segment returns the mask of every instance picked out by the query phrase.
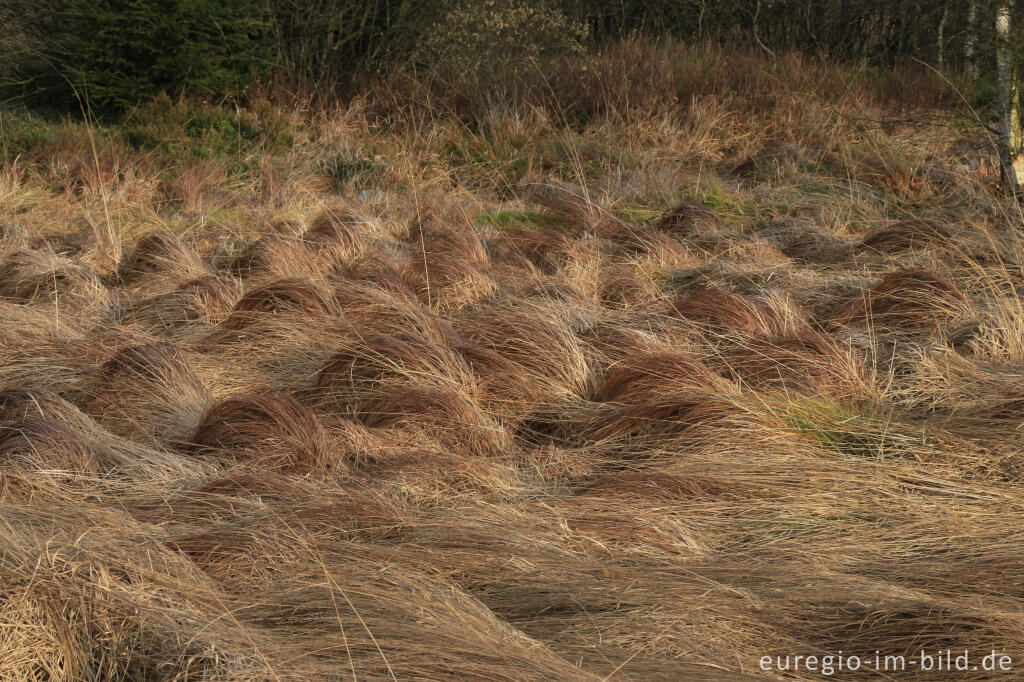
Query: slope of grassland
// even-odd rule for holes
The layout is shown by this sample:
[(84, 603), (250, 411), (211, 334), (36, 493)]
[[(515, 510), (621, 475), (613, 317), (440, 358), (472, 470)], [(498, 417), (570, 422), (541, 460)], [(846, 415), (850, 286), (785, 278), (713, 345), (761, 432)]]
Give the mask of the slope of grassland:
[(971, 127), (954, 127), (935, 80), (913, 72), (867, 74), (788, 58), (763, 65), (759, 56), (627, 45), (607, 52), (586, 72), (482, 103), (403, 78), (376, 86), (344, 108), (257, 106), (247, 110), (165, 101), (140, 109), (116, 127), (44, 123), (26, 114), (3, 113), (0, 229), (0, 678), (7, 680), (325, 680), (362, 679), (656, 680), (821, 677), (820, 671), (762, 672), (762, 655), (915, 655), (921, 650), (998, 650), (1024, 665), (1024, 386), (1021, 216), (993, 184), (992, 151)]

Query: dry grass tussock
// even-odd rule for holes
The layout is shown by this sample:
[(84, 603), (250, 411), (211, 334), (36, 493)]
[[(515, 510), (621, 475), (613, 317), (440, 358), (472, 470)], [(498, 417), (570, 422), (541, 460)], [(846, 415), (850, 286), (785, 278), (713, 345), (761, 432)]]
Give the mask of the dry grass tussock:
[(764, 655), (917, 655), (921, 649), (1000, 651), (1024, 661), (1024, 462), (1020, 429), (1024, 417), (1021, 213), (976, 169), (993, 151), (962, 128), (904, 126), (918, 107), (944, 100), (906, 88), (891, 91), (839, 66), (696, 47), (627, 43), (602, 53), (588, 69), (553, 73), (541, 92), (524, 83), (515, 101), (479, 100), (424, 80), (389, 79), (346, 107), (309, 112), (264, 104), (246, 115), (259, 145), (222, 137), (236, 113), (196, 103), (163, 103), (196, 121), (156, 137), (210, 152), (192, 165), (71, 122), (4, 142), (22, 153), (0, 175), (0, 680), (537, 680), (820, 679), (820, 672), (759, 670)]

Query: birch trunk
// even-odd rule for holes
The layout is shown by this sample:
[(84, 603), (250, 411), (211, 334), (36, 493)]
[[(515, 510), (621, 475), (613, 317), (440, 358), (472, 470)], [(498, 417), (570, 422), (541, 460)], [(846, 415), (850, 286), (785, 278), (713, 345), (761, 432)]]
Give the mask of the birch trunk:
[(969, 5), (967, 20), (967, 32), (965, 37), (964, 50), (964, 58), (966, 70), (966, 75), (971, 83), (976, 82), (979, 76), (979, 71), (976, 56), (977, 25), (978, 15), (978, 7), (976, 2), (972, 1)]
[(937, 32), (937, 57), (938, 67), (941, 72), (945, 68), (945, 29), (949, 14), (949, 5), (947, 4), (943, 9)]
[(1021, 134), (1020, 101), (1016, 76), (1016, 52), (1012, 49), (1011, 2), (1004, 1), (998, 5), (996, 14), (997, 62), (997, 76), (999, 92), (1000, 117), (999, 134), (999, 152), (1003, 183), (1008, 193), (1016, 196), (1020, 191), (1020, 179), (1024, 177), (1024, 157), (1022, 153)]

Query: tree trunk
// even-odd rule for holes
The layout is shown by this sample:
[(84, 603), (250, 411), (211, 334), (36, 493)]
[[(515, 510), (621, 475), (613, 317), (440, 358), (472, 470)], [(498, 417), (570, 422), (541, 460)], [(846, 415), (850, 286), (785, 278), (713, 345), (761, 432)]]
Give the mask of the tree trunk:
[(978, 14), (978, 7), (976, 1), (970, 0), (967, 18), (967, 28), (964, 45), (964, 54), (965, 70), (968, 80), (972, 83), (976, 82), (979, 76), (979, 72), (976, 55), (977, 26)]
[(1020, 178), (1024, 178), (1024, 157), (1022, 153), (1021, 135), (1020, 101), (1016, 79), (1016, 52), (1012, 47), (1011, 4), (1010, 0), (1005, 0), (998, 5), (996, 13), (997, 63), (997, 76), (999, 92), (1000, 117), (999, 134), (999, 152), (1003, 183), (1007, 192), (1015, 196), (1020, 192)]
[(947, 3), (943, 9), (938, 27), (937, 36), (937, 62), (939, 70), (942, 71), (945, 66), (945, 28), (948, 20), (949, 12), (949, 6)]

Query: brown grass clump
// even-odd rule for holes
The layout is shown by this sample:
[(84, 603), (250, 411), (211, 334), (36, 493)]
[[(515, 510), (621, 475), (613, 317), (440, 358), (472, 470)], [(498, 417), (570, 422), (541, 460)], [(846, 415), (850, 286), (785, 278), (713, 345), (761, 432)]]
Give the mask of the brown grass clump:
[(347, 219), (327, 213), (318, 217), (300, 238), (305, 243), (316, 253), (331, 252), (332, 257), (342, 262), (348, 262), (359, 258), (367, 250), (367, 245), (363, 237), (359, 222), (352, 219)]
[(1019, 430), (1020, 424), (1024, 422), (1024, 397), (1020, 393), (1000, 396), (994, 400), (987, 397), (981, 401), (971, 401), (975, 404), (959, 408), (956, 415), (949, 425), (951, 429), (962, 426), (976, 433), (994, 429), (1006, 430), (1007, 426), (1016, 434)]
[(661, 297), (662, 293), (656, 284), (648, 277), (638, 274), (628, 267), (620, 267), (609, 271), (602, 279), (598, 293), (600, 300), (607, 304), (629, 307), (649, 303)]
[(495, 284), (479, 267), (472, 262), (453, 255), (439, 253), (427, 255), (425, 260), (411, 259), (402, 273), (403, 278), (421, 302), (438, 310), (459, 309), (478, 302), (495, 292)]
[(86, 438), (71, 426), (51, 419), (30, 417), (21, 421), (0, 427), (0, 469), (14, 466), (47, 471), (53, 470), (86, 475), (97, 475), (100, 471), (100, 460)]
[[(280, 489), (274, 490), (266, 484), (275, 484), (291, 492), (289, 482), (266, 477), (261, 481), (240, 479), (236, 476), (211, 482), (202, 488), (203, 496), (216, 505), (218, 496), (242, 494), (246, 496), (265, 494), (282, 507), (271, 514), (245, 520), (239, 524), (219, 524), (214, 527), (178, 536), (168, 543), (171, 548), (186, 555), (206, 573), (223, 581), (242, 577), (255, 578), (270, 572), (280, 557), (295, 553), (302, 545), (295, 537), (295, 527), (312, 535), (353, 540), (387, 539), (399, 534), (409, 511), (401, 499), (355, 485), (323, 490), (328, 498), (311, 500), (302, 495), (291, 498), (280, 498)], [(222, 499), (225, 504), (232, 498)]]
[(0, 265), (0, 296), (18, 302), (73, 302), (78, 307), (102, 307), (109, 303), (110, 294), (97, 275), (89, 268), (62, 256), (27, 250), (19, 250), (8, 255)]
[(702, 204), (690, 202), (684, 202), (674, 208), (655, 223), (655, 227), (668, 233), (678, 238), (701, 241), (722, 236), (733, 231), (714, 210)]
[(178, 236), (170, 232), (159, 230), (150, 233), (141, 238), (121, 268), (123, 277), (127, 280), (137, 280), (142, 277), (156, 275), (174, 275), (186, 280), (205, 274), (206, 268), (199, 255), (195, 250), (185, 245)]
[(180, 287), (179, 291), (193, 299), (193, 304), (186, 312), (186, 316), (190, 319), (202, 319), (213, 321), (230, 311), (239, 298), (240, 292), (235, 281), (215, 276), (206, 276), (186, 282)]
[(771, 223), (758, 231), (760, 238), (777, 246), (781, 253), (800, 262), (825, 264), (839, 261), (851, 254), (851, 246), (826, 227), (813, 222), (781, 219)]
[(213, 324), (225, 318), (239, 297), (238, 287), (234, 281), (214, 275), (208, 275), (184, 283), (176, 290), (155, 295), (129, 305), (122, 318), (125, 322), (139, 325), (147, 330), (154, 332), (179, 330), (191, 323), (202, 322)]
[(296, 237), (302, 234), (307, 228), (306, 222), (299, 218), (280, 218), (270, 222), (269, 227), (270, 232), (286, 236)]
[(374, 283), (368, 282), (341, 282), (334, 287), (334, 296), (339, 303), (346, 326), (365, 336), (375, 333), (382, 334), (411, 333), (436, 343), (445, 343), (452, 335), (451, 324), (417, 302), (416, 298), (392, 292)]
[(470, 317), (457, 324), (457, 330), (466, 338), (496, 352), (517, 365), (543, 393), (583, 395), (589, 379), (589, 368), (585, 354), (576, 339), (565, 326), (565, 322), (549, 312), (539, 308), (534, 311), (514, 310), (489, 312), (483, 315)]
[(264, 470), (237, 469), (227, 472), (222, 476), (206, 481), (194, 490), (200, 494), (230, 497), (250, 497), (285, 502), (292, 502), (307, 490), (298, 481), (279, 472)]
[[(294, 520), (310, 531), (334, 538), (339, 533), (346, 538), (364, 540), (389, 540), (400, 536), (411, 519), (413, 510), (406, 497), (391, 488), (379, 490), (372, 487), (372, 480), (358, 480), (330, 491), (330, 497), (294, 509)], [(282, 525), (271, 521), (267, 526)]]
[(331, 316), (337, 313), (337, 306), (331, 295), (310, 281), (297, 279), (281, 279), (262, 286), (247, 293), (235, 304), (230, 315), (222, 324), (225, 329), (236, 330), (244, 328), (263, 315), (271, 315), (282, 312), (299, 312), (310, 316), (321, 317)]
[(395, 436), (397, 442), (389, 444), (365, 471), (366, 476), (373, 480), (382, 481), (404, 491), (412, 501), (428, 506), (434, 505), (438, 499), (453, 497), (457, 498), (486, 494), (501, 496), (512, 494), (520, 484), (518, 470), (492, 456), (466, 456), (486, 453), (468, 453), (465, 444), (453, 448), (430, 440), (421, 428), (414, 428), (407, 430), (381, 432), (388, 437)]
[(336, 270), (334, 274), (343, 279), (375, 286), (391, 295), (415, 300), (415, 293), (407, 280), (403, 275), (404, 267), (394, 258), (386, 254), (380, 254), (371, 256), (365, 256), (342, 266)]
[(805, 160), (806, 155), (805, 151), (794, 145), (785, 143), (768, 145), (745, 158), (732, 168), (731, 172), (739, 177), (747, 180), (770, 181), (776, 179), (783, 173), (796, 170), (797, 166)]
[(80, 231), (56, 233), (45, 234), (29, 239), (28, 244), (29, 249), (70, 257), (85, 256), (94, 237), (88, 233)]
[(756, 427), (755, 422), (742, 410), (729, 401), (706, 393), (691, 392), (685, 396), (667, 395), (655, 401), (635, 404), (609, 404), (593, 408), (580, 416), (566, 431), (570, 442), (579, 439), (580, 445), (601, 446), (628, 458), (637, 457), (644, 459), (658, 454), (660, 447), (708, 443), (724, 437), (735, 437)]
[(507, 421), (514, 421), (530, 410), (539, 398), (539, 391), (516, 363), (494, 350), (472, 342), (461, 341), (454, 344), (453, 349), (458, 352), (471, 371), (475, 388), (480, 401), (488, 411)]
[(677, 395), (689, 389), (725, 389), (725, 383), (719, 375), (696, 356), (676, 351), (655, 351), (629, 355), (610, 369), (601, 379), (590, 397), (593, 401), (638, 404), (655, 402), (671, 395)]
[(315, 278), (321, 276), (324, 268), (318, 255), (300, 238), (273, 233), (264, 236), (249, 245), (228, 264), (228, 270), (235, 276), (249, 279), (262, 277), (277, 278)]
[(273, 556), (280, 556), (287, 552), (287, 548), (274, 538), (243, 528), (223, 528), (187, 534), (168, 542), (168, 547), (185, 555), (206, 573), (214, 577), (223, 576), (235, 576), (252, 578), (259, 574)]
[(442, 255), (476, 264), (482, 264), (488, 262), (488, 254), (479, 236), (473, 231), (472, 226), (463, 222), (448, 222), (429, 214), (413, 222), (406, 240), (419, 254)]
[(265, 468), (300, 474), (322, 474), (330, 472), (346, 472), (348, 464), (334, 449), (327, 432), (313, 413), (288, 395), (254, 395), (226, 399), (210, 407), (203, 415), (191, 439), (192, 444), (205, 451), (243, 461), (256, 468)]
[(705, 247), (712, 253), (714, 260), (727, 263), (732, 263), (742, 267), (752, 263), (761, 268), (770, 269), (784, 269), (789, 263), (789, 259), (776, 244), (766, 240), (745, 235), (740, 235), (723, 238)]
[(957, 317), (970, 315), (970, 301), (953, 282), (924, 270), (906, 270), (890, 273), (884, 276), (871, 288), (839, 310), (833, 317), (834, 324), (847, 325), (865, 321), (884, 328), (915, 330), (924, 330), (946, 324)]
[(510, 230), (499, 236), (500, 252), (504, 260), (509, 260), (509, 256), (516, 255), (524, 258), (544, 274), (553, 275), (568, 267), (570, 263), (584, 257), (583, 251), (570, 236), (559, 230), (549, 228), (542, 230)]
[(84, 408), (110, 431), (124, 437), (137, 439), (152, 438), (164, 443), (185, 443), (212, 399), (211, 393), (195, 373), (188, 358), (180, 349), (168, 343), (160, 342), (126, 348), (117, 352), (101, 367), (91, 390), (91, 398)]
[(839, 399), (867, 393), (870, 379), (867, 369), (851, 348), (819, 333), (804, 332), (785, 336), (753, 339), (736, 345), (724, 360), (728, 373), (738, 380), (759, 389), (778, 389), (825, 394)]
[(365, 340), (355, 339), (351, 346), (335, 354), (317, 374), (316, 383), (319, 390), (329, 394), (357, 395), (360, 390), (371, 389), (382, 381), (390, 379), (404, 379), (416, 382), (429, 382), (455, 387), (466, 386), (472, 383), (471, 371), (461, 356), (454, 350), (410, 334), (398, 334), (393, 336), (377, 335)]
[(679, 267), (690, 266), (700, 263), (699, 259), (672, 235), (657, 227), (639, 226), (624, 224), (619, 228), (605, 236), (616, 245), (616, 255), (646, 259), (664, 267)]
[(518, 294), (523, 297), (559, 302), (580, 307), (592, 303), (592, 300), (577, 287), (565, 279), (551, 279), (527, 281)]
[(775, 311), (760, 303), (741, 295), (717, 288), (707, 288), (676, 298), (671, 304), (672, 310), (678, 315), (716, 331), (732, 331), (750, 334), (781, 334), (786, 332), (786, 321)]
[(467, 394), (448, 388), (417, 385), (402, 381), (390, 381), (380, 385), (374, 395), (365, 398), (355, 407), (355, 413), (366, 426), (373, 428), (398, 428), (420, 430), (446, 447), (457, 449), (464, 448), (473, 453), (498, 453), (509, 442), (502, 427), (483, 412)]
[(86, 432), (96, 427), (91, 419), (80, 411), (77, 407), (54, 392), (43, 390), (9, 389), (0, 392), (0, 424), (9, 426), (31, 419), (40, 419), (59, 422), (74, 430)]
[(929, 221), (916, 219), (908, 219), (898, 221), (876, 229), (868, 234), (861, 240), (860, 245), (865, 248), (884, 253), (894, 253), (908, 249), (947, 244), (953, 236), (951, 230), (942, 226)]
[(585, 343), (591, 353), (608, 363), (615, 362), (628, 355), (639, 353), (644, 353), (659, 345), (657, 336), (635, 329), (620, 323), (608, 322), (600, 322), (589, 326), (578, 333), (579, 338)]

